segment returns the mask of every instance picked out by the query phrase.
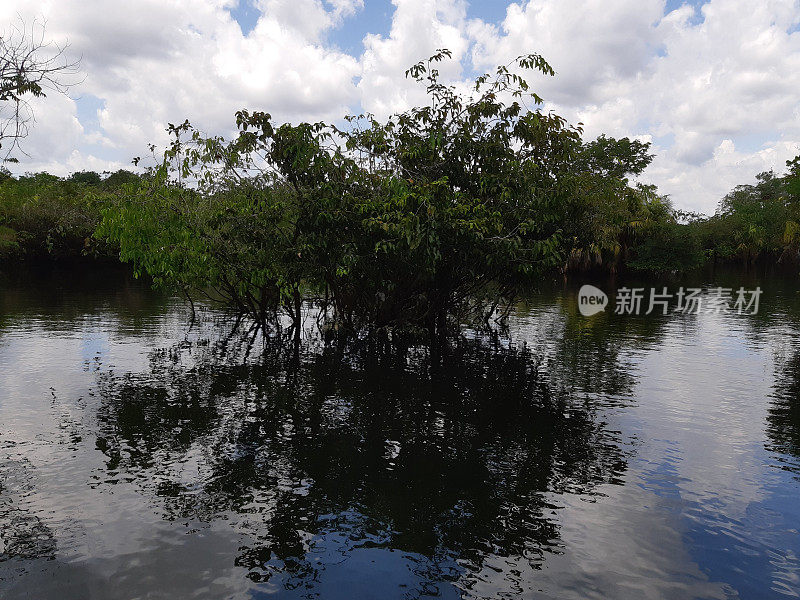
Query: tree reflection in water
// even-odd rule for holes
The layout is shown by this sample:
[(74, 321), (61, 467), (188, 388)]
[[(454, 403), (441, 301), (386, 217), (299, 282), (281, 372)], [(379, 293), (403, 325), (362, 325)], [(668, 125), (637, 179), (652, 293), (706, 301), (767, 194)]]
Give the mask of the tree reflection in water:
[(560, 541), (553, 493), (595, 494), (598, 484), (618, 481), (626, 467), (624, 451), (590, 406), (558, 390), (534, 356), (526, 350), (476, 340), (460, 342), (436, 362), (422, 349), (365, 346), (346, 350), (309, 344), (295, 361), (277, 353), (266, 353), (256, 360), (241, 360), (239, 346), (222, 343), (185, 343), (152, 355), (150, 372), (143, 375), (103, 375), (97, 446), (107, 457), (107, 470), (96, 479), (125, 478), (152, 495), (169, 519), (227, 520), (247, 538), (234, 561), (247, 569), (253, 582), (276, 581), (285, 588), (313, 588), (321, 570), (363, 548), (379, 548), (427, 558), (413, 569), (423, 582), (458, 581), (458, 588), (470, 588), (489, 558), (506, 557), (538, 567), (545, 552), (558, 550)]
[(792, 456), (795, 460), (793, 465), (789, 465), (785, 456), (780, 459), (787, 468), (796, 472), (800, 478), (800, 465), (797, 461), (800, 457), (800, 351), (793, 351), (785, 362), (779, 364), (778, 372), (775, 381), (772, 401), (768, 410), (766, 431), (769, 439), (768, 447), (779, 453)]

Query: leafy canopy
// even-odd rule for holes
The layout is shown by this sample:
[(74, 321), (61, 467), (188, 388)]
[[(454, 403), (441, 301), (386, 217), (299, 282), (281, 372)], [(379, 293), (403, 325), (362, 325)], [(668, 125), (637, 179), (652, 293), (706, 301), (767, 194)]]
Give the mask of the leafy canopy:
[(302, 299), (317, 298), (334, 325), (354, 330), (373, 327), (418, 327), (438, 335), (463, 319), (490, 317), (498, 306), (509, 304), (545, 270), (562, 264), (560, 212), (579, 190), (573, 167), (581, 148), (580, 129), (541, 107), (542, 100), (513, 67), (552, 76), (553, 70), (539, 55), (530, 54), (477, 79), (471, 94), (441, 83), (436, 64), (450, 57), (450, 51), (442, 50), (411, 68), (406, 74), (426, 87), (429, 102), (380, 122), (371, 115), (347, 117), (344, 128), (322, 123), (275, 124), (268, 113), (241, 111), (236, 115), (240, 135), (232, 141), (204, 136), (187, 122), (169, 128), (174, 140), (160, 164), (123, 199), (106, 207), (98, 234), (120, 245), (122, 258), (163, 284), (218, 299), (255, 319), (262, 328), (274, 326), (283, 311), (299, 324)]

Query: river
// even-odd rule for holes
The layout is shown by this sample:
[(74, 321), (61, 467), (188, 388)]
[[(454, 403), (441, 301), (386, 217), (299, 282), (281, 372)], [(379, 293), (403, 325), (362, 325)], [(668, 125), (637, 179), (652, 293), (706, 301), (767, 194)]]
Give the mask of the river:
[[(792, 598), (800, 594), (800, 279), (729, 274), (697, 276), (696, 285), (762, 288), (758, 315), (718, 312), (618, 315), (610, 309), (587, 318), (578, 313), (577, 285), (550, 284), (513, 310), (506, 333), (496, 338), (474, 332), (437, 360), (420, 348), (339, 347), (322, 343), (310, 316), (299, 356), (230, 334), (230, 319), (204, 308), (191, 328), (185, 302), (153, 291), (119, 269), (38, 271), (0, 278), (0, 599), (255, 598), (391, 599), (442, 598), (687, 598)], [(618, 282), (594, 282), (607, 291)], [(657, 282), (677, 289), (684, 281)]]

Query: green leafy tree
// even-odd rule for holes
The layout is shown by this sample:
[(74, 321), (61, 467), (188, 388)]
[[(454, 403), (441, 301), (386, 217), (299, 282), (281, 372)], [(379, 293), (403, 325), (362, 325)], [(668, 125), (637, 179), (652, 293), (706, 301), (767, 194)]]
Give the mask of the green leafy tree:
[(786, 164), (789, 170), (786, 176), (787, 190), (790, 195), (790, 199), (794, 206), (800, 204), (800, 156), (796, 156), (793, 160), (787, 161)]
[(592, 173), (607, 178), (625, 180), (632, 175), (640, 175), (651, 162), (654, 157), (649, 151), (651, 146), (650, 142), (643, 142), (626, 138), (617, 139), (601, 135), (597, 139), (587, 143), (583, 146), (576, 162), (579, 171)]
[(718, 213), (728, 220), (737, 253), (746, 263), (750, 264), (763, 255), (777, 258), (783, 253), (786, 225), (790, 218), (784, 181), (771, 171), (759, 174), (755, 185), (739, 185), (721, 201)]
[(652, 160), (653, 155), (649, 153), (650, 143), (627, 138), (618, 139), (602, 136), (582, 145), (572, 168), (579, 192), (574, 194), (570, 203), (566, 204), (563, 219), (569, 251), (566, 266), (567, 270), (582, 270), (597, 268), (615, 271), (628, 262), (637, 244), (642, 240), (647, 240), (651, 228), (675, 222), (674, 215), (667, 199), (659, 196), (654, 186), (630, 183), (628, 177), (640, 175)]
[(720, 260), (750, 265), (756, 262), (796, 264), (800, 261), (800, 199), (798, 183), (800, 179), (800, 156), (791, 161), (787, 161), (788, 172), (781, 178), (771, 171), (757, 175), (755, 184), (739, 185), (722, 199), (715, 215), (709, 218), (696, 220), (691, 224), (697, 231), (706, 253), (716, 261)]
[(298, 332), (303, 298), (316, 297), (333, 325), (350, 330), (379, 327), (420, 328), (437, 340), (464, 319), (488, 319), (501, 306), (507, 306), (544, 271), (562, 264), (560, 212), (578, 190), (571, 168), (581, 147), (580, 132), (559, 116), (524, 104), (543, 102), (511, 66), (553, 75), (551, 67), (538, 55), (525, 56), (477, 79), (472, 95), (463, 95), (440, 81), (436, 64), (451, 55), (444, 49), (406, 73), (427, 88), (429, 103), (379, 122), (370, 115), (349, 118), (345, 129), (322, 124), (274, 125), (268, 113), (238, 112), (239, 136), (232, 141), (205, 137), (187, 123), (169, 128), (175, 139), (160, 165), (124, 199), (107, 207), (98, 234), (120, 245), (122, 258), (160, 283), (221, 300), (265, 328), (277, 326), (281, 312), (290, 315)]
[(92, 171), (82, 171), (80, 172), (75, 172), (69, 177), (69, 181), (91, 185), (97, 186), (102, 182), (102, 178), (100, 174), (96, 172)]

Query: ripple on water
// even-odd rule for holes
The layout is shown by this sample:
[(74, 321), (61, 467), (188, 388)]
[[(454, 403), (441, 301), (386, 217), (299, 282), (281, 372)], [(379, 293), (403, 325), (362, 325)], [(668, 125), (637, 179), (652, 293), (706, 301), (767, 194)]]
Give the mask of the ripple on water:
[(563, 292), (532, 300), (509, 323), (512, 341), (493, 346), (475, 333), (439, 366), (422, 351), (338, 355), (315, 345), (293, 366), (271, 354), (242, 359), (243, 347), (222, 350), (213, 312), (187, 333), (185, 307), (125, 282), (73, 291), (64, 283), (57, 298), (27, 290), (17, 304), (0, 300), (0, 594), (7, 598), (231, 597), (666, 598), (790, 597), (798, 592), (800, 436), (797, 415), (800, 380), (799, 320), (779, 294), (762, 319), (709, 315), (656, 318), (578, 317)]

